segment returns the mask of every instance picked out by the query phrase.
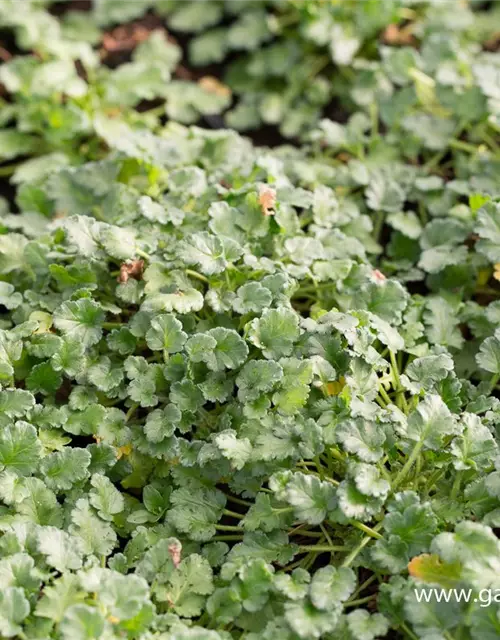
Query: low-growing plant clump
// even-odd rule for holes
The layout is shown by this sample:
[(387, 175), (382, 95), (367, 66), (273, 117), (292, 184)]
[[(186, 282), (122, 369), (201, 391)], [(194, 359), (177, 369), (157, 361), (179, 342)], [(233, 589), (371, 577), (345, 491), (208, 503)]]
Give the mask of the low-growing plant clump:
[[(329, 2), (291, 0), (260, 2), (149, 0), (74, 2), (0, 0), (0, 171), (3, 195), (0, 207), (0, 637), (27, 640), (373, 640), (377, 638), (440, 640), (493, 640), (500, 637), (500, 606), (494, 597), (485, 607), (482, 590), (500, 594), (500, 399), (500, 64), (497, 3), (381, 0)], [(470, 590), (469, 600), (439, 602), (430, 592), (437, 588)]]

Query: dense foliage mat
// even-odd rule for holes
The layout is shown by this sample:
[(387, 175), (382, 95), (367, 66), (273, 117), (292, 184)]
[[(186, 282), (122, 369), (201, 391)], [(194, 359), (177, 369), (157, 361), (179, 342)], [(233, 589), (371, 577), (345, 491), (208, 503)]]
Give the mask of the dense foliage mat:
[[(500, 201), (500, 106), (499, 3), (367, 1), (199, 2), (133, 0), (60, 3), (0, 0), (0, 150), (3, 197), (0, 201), (0, 637), (28, 640), (314, 640), (371, 640), (381, 637), (434, 640), (493, 640), (500, 637), (500, 605), (483, 590), (500, 593), (500, 399)], [(470, 590), (470, 600), (443, 602), (421, 596), (438, 587)]]

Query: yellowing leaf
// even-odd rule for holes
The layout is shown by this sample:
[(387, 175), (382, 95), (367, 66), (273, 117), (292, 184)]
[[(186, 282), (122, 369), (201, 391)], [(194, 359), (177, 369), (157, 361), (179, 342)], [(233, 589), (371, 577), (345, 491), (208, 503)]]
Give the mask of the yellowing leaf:
[(117, 459), (121, 459), (122, 456), (129, 456), (132, 451), (132, 444), (128, 444), (117, 448)]
[(220, 82), (217, 78), (210, 76), (203, 76), (198, 82), (201, 88), (208, 92), (219, 96), (226, 97), (230, 96), (231, 92), (230, 88)]
[(422, 554), (415, 557), (409, 562), (408, 567), (409, 574), (413, 577), (424, 582), (429, 583), (438, 584), (444, 587), (453, 587), (459, 582), (461, 575), (461, 564), (457, 562), (453, 563), (444, 563), (437, 554)]
[(323, 387), (326, 393), (326, 395), (331, 396), (339, 395), (345, 386), (345, 378), (341, 377), (338, 381), (333, 381), (326, 383)]

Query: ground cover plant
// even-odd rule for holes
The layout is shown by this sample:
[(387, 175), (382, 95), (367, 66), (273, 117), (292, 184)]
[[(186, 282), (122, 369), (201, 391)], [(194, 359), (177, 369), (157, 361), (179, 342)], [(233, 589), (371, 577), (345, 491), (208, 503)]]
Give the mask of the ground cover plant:
[[(63, 2), (0, 0), (0, 217), (0, 637), (28, 640), (372, 640), (382, 638), (441, 640), (493, 640), (500, 637), (500, 399), (500, 71), (498, 2), (302, 1), (245, 1), (107, 0)], [(468, 590), (468, 602), (421, 597), (438, 587)]]

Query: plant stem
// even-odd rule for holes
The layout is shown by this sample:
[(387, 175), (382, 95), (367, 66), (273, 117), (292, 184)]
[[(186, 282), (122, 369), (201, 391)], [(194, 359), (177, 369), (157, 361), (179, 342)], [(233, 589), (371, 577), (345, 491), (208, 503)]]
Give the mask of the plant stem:
[(362, 531), (367, 535), (373, 538), (377, 539), (381, 539), (383, 536), (379, 533), (373, 529), (362, 523), (358, 521), (350, 521), (350, 524), (361, 531)]
[(247, 501), (237, 497), (230, 495), (226, 494), (227, 499), (230, 501), (240, 505), (248, 507), (251, 506), (251, 503)]
[(362, 592), (376, 580), (377, 580), (377, 575), (373, 574), (358, 587), (352, 595), (351, 597), (354, 599), (358, 597)]
[(125, 422), (127, 423), (133, 415), (138, 407), (139, 405), (139, 403), (134, 403), (128, 410), (125, 417)]
[(244, 518), (244, 514), (239, 513), (228, 509), (224, 509), (223, 512), (226, 515), (237, 519), (241, 519)]
[(365, 604), (377, 597), (377, 594), (371, 594), (371, 595), (361, 598), (354, 600), (348, 600), (348, 601), (344, 603), (344, 607), (358, 606), (359, 605)]
[(151, 260), (151, 256), (149, 254), (138, 248), (136, 248), (135, 251), (136, 254), (141, 257), (149, 261)]
[(498, 382), (498, 381), (500, 378), (500, 374), (494, 374), (491, 379), (490, 382), (490, 393), (492, 392)]
[[(365, 536), (361, 541), (356, 548), (354, 548), (351, 552), (345, 559), (341, 566), (344, 567), (349, 567), (355, 559), (364, 548), (373, 538), (369, 536)], [(379, 522), (373, 529), (373, 531), (377, 532), (383, 527), (383, 522)]]
[(455, 500), (458, 494), (460, 487), (462, 478), (462, 474), (461, 471), (457, 471), (453, 484), (452, 489), (450, 495), (451, 500)]
[(190, 276), (200, 281), (205, 283), (209, 283), (209, 279), (203, 275), (191, 269), (185, 269), (185, 273)]
[(12, 164), (3, 166), (0, 167), (0, 176), (2, 177), (6, 177), (10, 176), (14, 173), (21, 163), (16, 163)]
[(396, 404), (399, 406), (401, 403), (405, 413), (408, 413), (408, 407), (404, 393), (404, 389), (401, 383), (398, 365), (395, 354), (391, 349), (389, 352), (391, 364), (391, 368), (394, 378), (394, 387), (396, 391)]
[(423, 445), (423, 441), (419, 441), (415, 446), (410, 456), (407, 460), (405, 464), (396, 477), (394, 481), (392, 487), (393, 492), (404, 479), (411, 469), (411, 468), (419, 455)]
[(457, 149), (465, 151), (469, 153), (478, 153), (478, 147), (474, 145), (461, 140), (456, 139), (452, 139), (449, 143), (451, 148)]
[(101, 325), (103, 329), (112, 330), (112, 329), (122, 327), (124, 323), (120, 322), (105, 322)]
[(347, 550), (347, 547), (340, 545), (299, 545), (299, 552), (314, 552), (318, 553), (327, 552), (343, 551)]
[(217, 530), (226, 531), (242, 532), (243, 528), (239, 526), (229, 525), (216, 524), (215, 527)]

